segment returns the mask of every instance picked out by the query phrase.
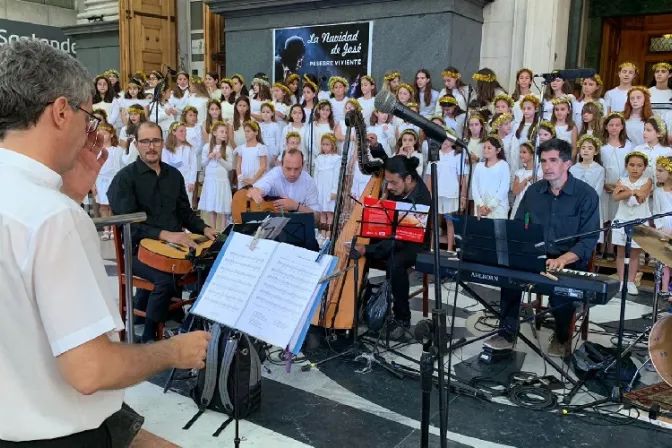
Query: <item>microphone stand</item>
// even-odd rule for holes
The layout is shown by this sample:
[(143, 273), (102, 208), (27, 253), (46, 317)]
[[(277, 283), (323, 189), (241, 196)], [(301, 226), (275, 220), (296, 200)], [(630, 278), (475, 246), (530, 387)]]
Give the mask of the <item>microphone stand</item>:
[(149, 106), (149, 110), (151, 110), (154, 104), (155, 110), (155, 122), (158, 126), (159, 120), (159, 107), (161, 99), (161, 96), (163, 93), (169, 72), (166, 72), (163, 76), (163, 78), (158, 82), (154, 88), (153, 98)]

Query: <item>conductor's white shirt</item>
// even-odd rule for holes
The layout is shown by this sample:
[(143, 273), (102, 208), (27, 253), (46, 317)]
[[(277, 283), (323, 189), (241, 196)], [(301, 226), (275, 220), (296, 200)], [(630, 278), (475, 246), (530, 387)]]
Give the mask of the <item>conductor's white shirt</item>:
[(118, 333), (123, 327), (101, 256), (99, 238), (91, 219), (78, 204), (60, 192), (62, 180), (58, 174), (37, 161), (12, 151), (0, 148), (0, 311), (0, 441), (25, 441), (57, 438), (99, 427), (104, 420), (121, 408), (124, 391), (105, 391), (86, 396), (78, 392), (65, 380), (57, 366), (56, 357), (106, 333), (111, 340), (118, 340)]
[(288, 181), (284, 175), (281, 167), (275, 167), (254, 183), (254, 187), (262, 190), (265, 196), (285, 197), (293, 200), (315, 211), (320, 211), (317, 186), (315, 180), (304, 170), (297, 181), (292, 183)]

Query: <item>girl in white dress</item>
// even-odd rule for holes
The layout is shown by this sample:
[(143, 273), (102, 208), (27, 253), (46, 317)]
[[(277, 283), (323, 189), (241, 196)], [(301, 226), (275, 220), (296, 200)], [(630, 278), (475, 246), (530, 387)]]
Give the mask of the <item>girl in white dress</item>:
[[(652, 180), (645, 175), (649, 158), (637, 150), (626, 155), (625, 161), (628, 176), (621, 178), (614, 189), (613, 196), (615, 200), (620, 201), (615, 218), (621, 221), (626, 221), (639, 218), (644, 218), (651, 215), (649, 207), (648, 197), (651, 191)], [(633, 239), (630, 260), (627, 285), (627, 293), (633, 295), (639, 294), (635, 284), (636, 275), (638, 270), (641, 251), (640, 247)], [(626, 241), (624, 229), (612, 229), (612, 242), (617, 248), (617, 269), (619, 279), (622, 283), (624, 276), (624, 248)]]
[(261, 136), (259, 124), (255, 120), (250, 120), (245, 122), (243, 126), (246, 138), (246, 142), (235, 149), (236, 155), (236, 168), (238, 180), (238, 189), (251, 186), (267, 172), (267, 164), (268, 151)]
[(627, 98), (627, 102), (625, 106), (624, 115), (626, 122), (626, 131), (628, 138), (635, 147), (644, 143), (644, 123), (653, 116), (650, 98), (650, 94), (647, 88), (643, 86), (635, 86), (628, 91)]
[[(455, 149), (450, 139), (443, 141), (439, 155), (439, 159), (436, 166), (437, 170), (438, 188), (438, 213), (443, 217), (446, 224), (446, 232), (447, 246), (449, 251), (454, 250), (454, 227), (452, 221), (448, 215), (452, 215), (466, 208), (467, 202), (467, 180), (469, 171), (467, 155), (463, 154), (461, 148)], [(431, 176), (428, 172), (426, 176), (426, 182), (431, 191)], [(446, 128), (446, 132), (451, 132), (450, 128)]]
[[(210, 101), (211, 97), (205, 86), (203, 79), (197, 76), (192, 76), (190, 80), (190, 95), (188, 101), (187, 100), (188, 105), (196, 109), (198, 120), (197, 125), (200, 127), (207, 117), (208, 102)], [(201, 144), (198, 148), (202, 148)]]
[[(653, 193), (653, 214), (669, 213), (672, 209), (672, 158), (668, 157), (658, 157), (656, 165), (656, 187)], [(655, 227), (668, 235), (672, 236), (672, 216), (668, 216), (659, 218), (654, 221)], [(672, 301), (669, 297), (670, 267), (665, 266), (663, 274), (661, 290), (668, 298), (668, 300)]]
[(282, 127), (276, 122), (275, 109), (272, 102), (264, 102), (261, 107), (261, 121), (260, 123), (261, 135), (268, 151), (268, 164), (267, 169), (269, 170), (276, 166), (276, 163), (281, 151), (282, 143)]
[[(167, 85), (164, 84), (165, 87), (158, 101), (150, 103), (148, 120), (155, 122), (161, 127), (164, 140), (167, 138), (169, 127), (177, 118), (177, 111), (174, 107), (170, 105), (168, 101), (172, 92), (168, 90)], [(158, 121), (157, 118), (157, 112), (158, 114)]]
[(345, 112), (345, 106), (347, 99), (346, 93), (349, 84), (346, 79), (338, 76), (334, 76), (329, 79), (329, 89), (331, 93), (330, 103), (332, 107), (333, 114), (335, 122), (340, 122), (344, 120)]
[(397, 70), (389, 70), (385, 72), (383, 84), (382, 89), (390, 92), (396, 95), (398, 88), (401, 83), (401, 73)]
[(188, 100), (190, 95), (189, 77), (188, 73), (182, 71), (177, 74), (175, 87), (173, 88), (171, 96), (169, 100), (170, 105), (177, 110), (177, 116), (181, 116), (183, 111), (189, 104)]
[(555, 104), (554, 100), (566, 97), (570, 100), (569, 105), (570, 109), (572, 104), (576, 99), (572, 93), (572, 88), (569, 82), (562, 77), (559, 73), (553, 73), (549, 84), (549, 88), (545, 91), (543, 106), (543, 120), (550, 121), (553, 116), (554, 108)]
[(409, 158), (412, 157), (418, 159), (419, 163), (416, 169), (419, 177), (422, 179), (424, 167), (424, 158), (421, 149), (417, 132), (411, 129), (406, 129), (401, 134), (396, 145), (396, 155), (403, 155)]
[(318, 201), (320, 205), (320, 221), (323, 226), (321, 233), (323, 239), (329, 239), (332, 233), (324, 227), (332, 228), (333, 220), (333, 215), (338, 187), (341, 164), (341, 157), (338, 153), (337, 140), (334, 134), (330, 133), (326, 133), (321, 136), (321, 149), (320, 153), (314, 160), (314, 176), (318, 191)]
[[(116, 132), (113, 126), (107, 123), (101, 123), (98, 128), (98, 132), (103, 136), (103, 147), (107, 149), (108, 153), (108, 157), (100, 170), (93, 189), (93, 193), (96, 197), (96, 201), (100, 206), (100, 213), (101, 217), (108, 217), (112, 215), (107, 194), (110, 185), (114, 177), (123, 167), (122, 157), (125, 151), (118, 144)], [(108, 240), (112, 238), (113, 233), (110, 226), (105, 226), (101, 239)]]
[(120, 101), (115, 95), (109, 80), (103, 75), (101, 75), (96, 77), (94, 81), (95, 91), (92, 101), (92, 109), (103, 109), (107, 114), (107, 119), (108, 123), (115, 125), (120, 117)]
[[(308, 153), (308, 126), (305, 124), (306, 120), (305, 112), (303, 108), (300, 104), (295, 104), (290, 107), (287, 116), (290, 122), (282, 129), (281, 137), (282, 147), (281, 149), (283, 153), (287, 148), (288, 139), (287, 138), (288, 134), (294, 132), (299, 134), (301, 140), (300, 144), (297, 148), (304, 154), (304, 161), (307, 161)], [(304, 162), (304, 170), (308, 171), (308, 168)]]
[(203, 145), (204, 144), (201, 125), (199, 125), (198, 110), (192, 106), (187, 106), (183, 111), (181, 118), (181, 122), (186, 126), (186, 139), (195, 152), (198, 170), (200, 171), (201, 153)]
[(493, 101), (496, 96), (500, 94), (507, 94), (506, 90), (501, 86), (494, 71), (488, 68), (482, 68), (475, 74), (472, 77), (476, 82), (475, 90), (476, 94), (475, 102), (481, 106), (487, 108), (491, 116), (494, 112), (494, 106)]
[(321, 137), (326, 133), (335, 133), (336, 123), (333, 115), (331, 103), (327, 100), (319, 100), (315, 107), (316, 113), (312, 126), (313, 137), (312, 138), (313, 146), (310, 150), (308, 160), (314, 160), (321, 151)]
[(170, 165), (179, 170), (183, 177), (187, 194), (189, 199), (189, 203), (193, 205), (193, 194), (196, 184), (198, 169), (197, 155), (195, 150), (187, 140), (187, 127), (182, 122), (175, 122), (170, 128), (170, 132), (165, 144), (162, 154), (162, 161)]
[(371, 126), (367, 127), (367, 134), (375, 134), (377, 138), (378, 143), (380, 143), (389, 157), (393, 157), (396, 147), (395, 130), (392, 124), (392, 116), (388, 114), (374, 110), (370, 120)]
[[(657, 160), (658, 157), (665, 156), (672, 156), (672, 149), (667, 145), (668, 137), (667, 128), (664, 120), (657, 116), (653, 116), (644, 124), (644, 139), (645, 143), (634, 148), (634, 150), (645, 154), (651, 160)], [(655, 179), (655, 166), (648, 166), (645, 175), (651, 179)]]
[(533, 175), (534, 157), (534, 147), (529, 141), (521, 144), (520, 149), (519, 168), (516, 172), (512, 184), (511, 190), (514, 196), (514, 200), (510, 215), (510, 219), (514, 219), (517, 211), (524, 195), (529, 186), (537, 180), (543, 179), (543, 173), (538, 165), (536, 180)]
[[(317, 99), (318, 87), (316, 83), (311, 80), (308, 76), (304, 75), (303, 81), (302, 98), (301, 105), (304, 109), (306, 117), (306, 123), (309, 123), (311, 120), (311, 115), (317, 103)], [(317, 111), (315, 111), (316, 116), (312, 118), (317, 120)]]
[(600, 104), (602, 115), (606, 114), (607, 108), (606, 103), (602, 95), (603, 82), (601, 78), (597, 73), (592, 77), (583, 79), (582, 84), (581, 96), (575, 101), (573, 105), (574, 121), (579, 128), (579, 131), (582, 132), (582, 113), (584, 105), (590, 102), (592, 102)]
[(139, 123), (147, 121), (145, 114), (145, 109), (138, 104), (128, 107), (128, 124), (122, 128), (119, 134), (119, 144), (125, 151), (123, 158), (123, 162), (126, 166), (132, 163), (138, 158), (138, 151), (133, 136), (136, 127)]
[(234, 116), (228, 140), (236, 149), (247, 142), (244, 126), (245, 123), (251, 120), (250, 107), (249, 99), (245, 96), (237, 98), (234, 105)]
[(505, 158), (509, 164), (511, 180), (512, 182), (517, 171), (518, 171), (520, 158), (519, 154), (520, 146), (512, 130), (513, 113), (508, 112), (500, 114), (495, 114), (492, 126), (492, 132), (497, 134), (497, 135), (502, 141), (504, 148)]
[(222, 120), (230, 123), (233, 122), (234, 113), (235, 93), (233, 89), (234, 83), (232, 79), (228, 78), (222, 79), (220, 84), (221, 98), (220, 102), (221, 108), (221, 112)]
[(289, 97), (290, 105), (297, 104), (299, 103), (300, 97), (301, 92), (299, 92), (299, 85), (300, 77), (297, 73), (292, 73), (287, 76), (285, 80), (285, 84), (289, 90), (290, 94)]
[(496, 136), (491, 136), (486, 139), (483, 150), (483, 161), (477, 164), (472, 179), (472, 192), (475, 204), (474, 213), (477, 217), (496, 219), (507, 219), (509, 212), (509, 202), (508, 195), (510, 188), (510, 170), (505, 158), (502, 141)]
[(471, 165), (478, 163), (482, 160), (483, 156), (484, 145), (486, 140), (485, 119), (480, 113), (472, 113), (469, 118), (468, 123), (468, 148), (471, 159)]
[(224, 121), (222, 117), (221, 101), (214, 99), (210, 99), (207, 104), (207, 115), (201, 126), (202, 141), (206, 143), (210, 141), (210, 134), (214, 123), (220, 121)]
[(649, 89), (651, 96), (651, 103), (658, 104), (669, 104), (672, 99), (672, 91), (669, 86), (670, 74), (670, 70), (672, 70), (672, 65), (666, 62), (659, 62), (661, 63), (654, 64), (652, 68), (654, 71), (654, 78), (652, 86)]
[(252, 82), (253, 93), (250, 97), (251, 115), (254, 120), (258, 122), (262, 121), (261, 112), (261, 107), (264, 102), (272, 101), (271, 85), (268, 79), (268, 76), (262, 73), (257, 73)]
[(464, 130), (464, 124), (466, 119), (466, 115), (462, 109), (460, 108), (458, 99), (451, 94), (448, 94), (443, 96), (439, 99), (437, 108), (440, 108), (440, 114), (443, 118), (444, 126), (452, 129), (459, 138), (462, 138)]
[(273, 84), (272, 92), (273, 98), (272, 104), (274, 105), (275, 111), (275, 121), (279, 123), (283, 128), (285, 124), (287, 111), (288, 107), (292, 105), (291, 99), (291, 92), (288, 87), (282, 83), (278, 82)]
[[(577, 143), (578, 149), (578, 162), (570, 167), (569, 171), (575, 178), (585, 182), (596, 190), (599, 198), (604, 190), (605, 176), (605, 170), (601, 164), (599, 151), (602, 145), (601, 140), (594, 136), (586, 134)], [(601, 226), (605, 221), (600, 202), (600, 220)], [(600, 233), (599, 243), (604, 242), (604, 237)]]
[(522, 114), (523, 118), (514, 124), (515, 136), (521, 144), (531, 140), (537, 111), (540, 106), (540, 100), (534, 95), (525, 95), (520, 101)]
[(370, 117), (375, 107), (374, 103), (376, 91), (376, 84), (373, 77), (366, 75), (360, 79), (359, 85), (361, 92), (361, 96), (357, 98), (366, 126), (370, 125)]
[(624, 112), (627, 100), (628, 92), (632, 87), (634, 81), (639, 73), (639, 70), (635, 64), (631, 62), (624, 62), (619, 67), (618, 77), (620, 81), (620, 85), (606, 92), (604, 99), (606, 103), (608, 113), (615, 112)]
[[(470, 95), (469, 88), (461, 79), (462, 76), (459, 70), (455, 67), (449, 65), (441, 74), (444, 86), (444, 87), (439, 93), (439, 99), (447, 95), (452, 95), (456, 100), (458, 105), (461, 110), (466, 110)], [(437, 103), (437, 106), (435, 110), (435, 115), (441, 113), (441, 105)]]
[(572, 147), (572, 159), (573, 161), (577, 151), (576, 146), (578, 135), (577, 128), (573, 121), (571, 110), (571, 106), (573, 99), (570, 95), (552, 99), (553, 107), (553, 115), (550, 122), (555, 126), (556, 137), (569, 143)]
[(228, 125), (221, 121), (213, 123), (210, 142), (203, 147), (202, 154), (202, 164), (204, 171), (204, 181), (198, 206), (199, 210), (210, 213), (209, 220), (210, 224), (213, 228), (223, 230), (227, 224), (227, 215), (231, 213), (232, 192), (228, 173), (233, 169), (233, 150), (227, 142), (228, 134)]
[(532, 70), (527, 68), (520, 68), (516, 74), (516, 84), (512, 95), (511, 96), (514, 102), (512, 112), (514, 116), (514, 121), (518, 123), (523, 122), (524, 120), (522, 108), (522, 102), (525, 96), (529, 95), (534, 96), (531, 89), (534, 74)]
[(120, 103), (121, 117), (122, 122), (125, 126), (128, 122), (128, 109), (136, 103), (145, 109), (145, 117), (147, 114), (147, 108), (149, 101), (145, 100), (146, 96), (141, 87), (140, 81), (132, 79), (127, 85), (125, 94)]
[[(585, 102), (580, 112), (580, 124), (576, 123), (579, 130), (579, 138), (586, 134), (600, 137), (603, 133), (602, 125), (603, 119), (603, 111), (601, 103), (590, 101), (589, 102)], [(575, 105), (579, 105), (581, 103), (576, 102)]]

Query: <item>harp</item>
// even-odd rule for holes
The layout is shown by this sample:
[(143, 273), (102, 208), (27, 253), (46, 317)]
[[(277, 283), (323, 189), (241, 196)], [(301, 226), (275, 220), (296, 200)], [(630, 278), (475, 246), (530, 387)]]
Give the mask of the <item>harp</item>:
[[(332, 233), (332, 240), (336, 242), (332, 247), (331, 253), (338, 258), (337, 270), (346, 269), (355, 263), (359, 264), (357, 283), (359, 296), (363, 287), (364, 269), (366, 261), (365, 257), (355, 260), (349, 259), (350, 249), (344, 244), (352, 242), (353, 237), (360, 234), (363, 209), (361, 199), (368, 196), (376, 198), (380, 197), (383, 178), (383, 160), (372, 158), (366, 137), (366, 127), (364, 119), (360, 111), (354, 110), (346, 113), (347, 128), (339, 179), (338, 193), (335, 206)], [(349, 330), (353, 328), (355, 308), (355, 283), (354, 270), (349, 270), (346, 274), (331, 282), (322, 303), (312, 320), (312, 324), (331, 329)], [(351, 190), (357, 167), (361, 174), (372, 176), (357, 201), (351, 199)], [(369, 240), (359, 238), (358, 244), (367, 244)], [(350, 138), (354, 130), (354, 143)]]

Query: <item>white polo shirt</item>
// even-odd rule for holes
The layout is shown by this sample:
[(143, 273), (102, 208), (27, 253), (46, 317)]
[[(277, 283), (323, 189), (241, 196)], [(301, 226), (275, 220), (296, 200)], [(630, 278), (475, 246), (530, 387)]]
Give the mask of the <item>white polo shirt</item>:
[(86, 396), (79, 393), (65, 380), (57, 366), (56, 357), (107, 332), (111, 340), (118, 340), (117, 332), (123, 327), (102, 261), (98, 236), (92, 221), (79, 205), (59, 191), (62, 181), (58, 174), (37, 161), (12, 151), (0, 149), (0, 441), (26, 441), (56, 438), (99, 427), (105, 419), (120, 409), (123, 399), (123, 391), (105, 391)]

